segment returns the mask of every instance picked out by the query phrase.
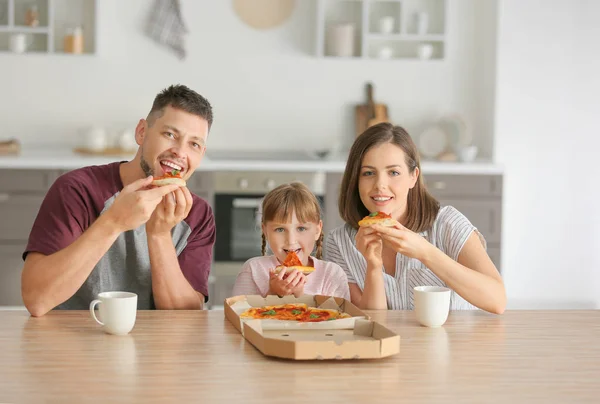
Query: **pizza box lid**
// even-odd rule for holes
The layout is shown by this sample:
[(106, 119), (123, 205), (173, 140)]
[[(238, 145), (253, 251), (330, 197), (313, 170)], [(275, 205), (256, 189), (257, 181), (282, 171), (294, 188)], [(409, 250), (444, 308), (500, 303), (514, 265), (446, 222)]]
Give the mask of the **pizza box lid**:
[[(400, 349), (400, 336), (375, 321), (346, 299), (319, 295), (304, 295), (298, 298), (291, 296), (282, 297), (249, 295), (232, 297), (225, 300), (225, 316), (244, 337), (248, 341), (266, 356), (297, 360), (342, 359), (376, 359), (398, 354)], [(249, 307), (285, 304), (289, 303), (304, 303), (311, 307), (337, 308), (341, 311), (350, 314), (353, 318), (316, 323), (301, 323), (289, 321), (250, 319), (240, 319), (239, 314)]]

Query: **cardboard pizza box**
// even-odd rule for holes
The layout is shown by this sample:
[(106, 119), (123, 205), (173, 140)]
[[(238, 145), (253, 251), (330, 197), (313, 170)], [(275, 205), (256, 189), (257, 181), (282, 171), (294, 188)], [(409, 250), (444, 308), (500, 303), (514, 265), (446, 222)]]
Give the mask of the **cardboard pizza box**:
[[(316, 295), (304, 295), (299, 298), (292, 296), (282, 297), (248, 295), (250, 296), (237, 296), (226, 299), (224, 308), (225, 316), (242, 335), (248, 341), (266, 356), (297, 360), (336, 359), (375, 359), (387, 357), (399, 353), (400, 347), (400, 336), (375, 321), (346, 299)], [(311, 307), (334, 308), (351, 315), (351, 318), (315, 323), (302, 323), (287, 321), (252, 319), (241, 319), (240, 315), (246, 308), (285, 304), (289, 303), (304, 303)]]

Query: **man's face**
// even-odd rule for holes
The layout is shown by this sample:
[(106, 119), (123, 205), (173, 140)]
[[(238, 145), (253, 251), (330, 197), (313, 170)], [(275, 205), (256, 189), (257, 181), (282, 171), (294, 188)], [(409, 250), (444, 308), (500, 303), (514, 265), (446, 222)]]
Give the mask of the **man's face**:
[(141, 119), (136, 129), (136, 143), (141, 146), (141, 156), (140, 165), (146, 176), (151, 175), (155, 177), (160, 177), (173, 170), (179, 170), (182, 178), (186, 180), (191, 176), (200, 163), (206, 148), (206, 142), (209, 130), (208, 123), (205, 119), (193, 114), (167, 106), (161, 115), (154, 119), (154, 123)]

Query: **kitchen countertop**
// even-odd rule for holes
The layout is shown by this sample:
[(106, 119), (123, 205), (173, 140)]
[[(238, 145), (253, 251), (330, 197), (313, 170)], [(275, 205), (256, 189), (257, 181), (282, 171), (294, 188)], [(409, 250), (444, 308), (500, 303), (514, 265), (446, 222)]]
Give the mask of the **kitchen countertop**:
[[(346, 162), (344, 158), (332, 158), (320, 159), (315, 157), (297, 158), (291, 160), (281, 159), (273, 159), (263, 160), (254, 158), (244, 159), (239, 157), (234, 159), (223, 158), (211, 158), (209, 152), (199, 166), (198, 171), (267, 171), (290, 172), (343, 172)], [(101, 165), (120, 160), (130, 160), (134, 155), (112, 156), (91, 156), (79, 154), (65, 148), (61, 149), (30, 149), (24, 148), (19, 155), (10, 155), (0, 156), (0, 169), (74, 169), (90, 165)], [(473, 163), (459, 163), (423, 161), (421, 165), (423, 173), (438, 174), (502, 174), (503, 166), (487, 161), (477, 161)]]

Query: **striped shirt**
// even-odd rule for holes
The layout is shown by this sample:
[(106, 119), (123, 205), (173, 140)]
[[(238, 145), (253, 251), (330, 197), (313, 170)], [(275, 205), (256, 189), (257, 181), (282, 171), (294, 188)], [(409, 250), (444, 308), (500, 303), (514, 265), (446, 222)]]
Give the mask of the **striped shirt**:
[[(417, 286), (447, 286), (438, 277), (419, 260), (405, 256), (401, 254), (396, 254), (396, 270), (394, 276), (387, 274), (382, 267), (388, 308), (394, 310), (414, 310), (413, 288)], [(486, 244), (483, 237), (464, 215), (452, 206), (445, 206), (440, 209), (431, 229), (418, 233), (433, 245), (456, 261), (465, 243), (472, 233), (476, 231), (485, 248)], [(325, 259), (336, 263), (342, 267), (346, 273), (349, 283), (356, 283), (362, 291), (364, 287), (367, 261), (355, 246), (355, 238), (357, 230), (346, 224), (331, 231), (326, 239), (324, 251)], [(450, 306), (451, 310), (471, 310), (476, 308), (452, 290)]]
[[(338, 265), (334, 263), (324, 261), (311, 257), (315, 270), (307, 277), (304, 289), (304, 294), (332, 296), (344, 298), (350, 300), (348, 281), (344, 270)], [(270, 270), (275, 268), (276, 266), (281, 265), (274, 255), (251, 258), (244, 265), (236, 280), (233, 290), (233, 296), (244, 295), (257, 295), (266, 296), (269, 290), (270, 282)]]

